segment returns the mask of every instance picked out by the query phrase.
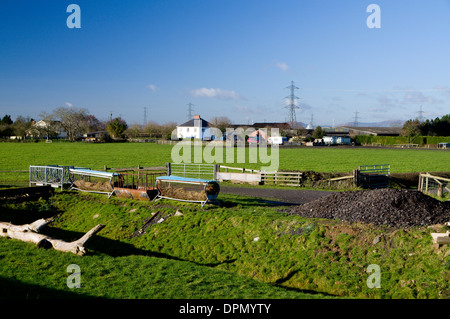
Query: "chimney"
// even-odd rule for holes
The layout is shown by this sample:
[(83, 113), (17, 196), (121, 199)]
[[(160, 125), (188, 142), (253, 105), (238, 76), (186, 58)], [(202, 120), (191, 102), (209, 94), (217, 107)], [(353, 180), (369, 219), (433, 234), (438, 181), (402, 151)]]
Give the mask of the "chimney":
[(194, 115), (194, 127), (201, 127), (201, 120), (200, 115)]

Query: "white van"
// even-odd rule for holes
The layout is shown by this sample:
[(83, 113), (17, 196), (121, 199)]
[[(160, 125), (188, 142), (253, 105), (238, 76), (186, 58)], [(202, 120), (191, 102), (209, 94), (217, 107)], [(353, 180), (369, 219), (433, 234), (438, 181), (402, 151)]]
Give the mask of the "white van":
[(286, 141), (287, 143), (287, 137), (277, 136), (273, 136), (275, 137), (269, 137), (268, 142), (270, 144), (276, 144), (281, 145), (285, 143)]

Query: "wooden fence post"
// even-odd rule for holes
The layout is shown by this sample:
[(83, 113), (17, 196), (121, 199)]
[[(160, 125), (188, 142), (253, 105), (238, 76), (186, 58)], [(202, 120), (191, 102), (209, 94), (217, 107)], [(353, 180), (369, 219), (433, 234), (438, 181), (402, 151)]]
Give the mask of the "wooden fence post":
[(353, 172), (354, 178), (354, 182), (355, 186), (359, 186), (358, 175), (358, 171), (356, 168)]
[(439, 183), (437, 194), (438, 197), (443, 197), (443, 187), (442, 183)]

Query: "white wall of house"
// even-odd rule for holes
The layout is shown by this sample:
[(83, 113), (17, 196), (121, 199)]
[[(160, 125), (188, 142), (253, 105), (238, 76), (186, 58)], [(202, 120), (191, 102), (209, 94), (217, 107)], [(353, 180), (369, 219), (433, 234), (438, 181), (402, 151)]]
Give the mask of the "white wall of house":
[(199, 139), (203, 137), (202, 131), (203, 133), (204, 131), (204, 129), (197, 127), (178, 127), (177, 130), (177, 138), (183, 139), (184, 138), (194, 138)]
[[(187, 139), (191, 138), (198, 139), (205, 139), (205, 132), (209, 130), (207, 126), (203, 127), (202, 124), (202, 120), (200, 116), (201, 115), (195, 115), (193, 121), (189, 121), (184, 124), (177, 126), (177, 138), (180, 139)], [(189, 123), (191, 125), (185, 125)]]

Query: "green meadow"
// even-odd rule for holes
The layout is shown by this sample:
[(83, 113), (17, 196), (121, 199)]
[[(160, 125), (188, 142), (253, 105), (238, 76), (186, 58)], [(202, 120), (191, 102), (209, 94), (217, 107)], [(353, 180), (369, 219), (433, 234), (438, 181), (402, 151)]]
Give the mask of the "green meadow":
[[(422, 227), (411, 229), (398, 229), (360, 224), (350, 224), (334, 220), (319, 220), (290, 215), (272, 204), (255, 198), (226, 194), (220, 194), (221, 207), (210, 205), (201, 208), (199, 204), (170, 201), (146, 202), (100, 195), (56, 190), (52, 197), (35, 201), (0, 201), (0, 220), (20, 224), (29, 223), (40, 218), (52, 216), (56, 219), (43, 233), (67, 241), (75, 240), (99, 223), (107, 226), (86, 244), (89, 254), (81, 257), (52, 250), (38, 249), (35, 245), (0, 237), (0, 298), (28, 299), (69, 298), (145, 299), (150, 298), (249, 298), (288, 299), (321, 298), (393, 298), (436, 299), (449, 297), (450, 254), (447, 247), (433, 248), (430, 232), (447, 230)], [(0, 171), (27, 170), (30, 165), (73, 165), (95, 169), (163, 165), (171, 160), (172, 145), (128, 143), (96, 144), (72, 143), (0, 143)], [(360, 165), (375, 164), (390, 164), (392, 172), (449, 171), (449, 153), (445, 151), (324, 147), (320, 148), (279, 148), (280, 170), (312, 170), (320, 172), (348, 172)], [(81, 289), (67, 287), (67, 267), (76, 263), (81, 269)], [(367, 268), (374, 263), (381, 268), (381, 288), (369, 288)], [(141, 236), (134, 236), (148, 218), (157, 213), (165, 221), (151, 225)], [(226, 163), (226, 165), (259, 169), (263, 163)], [(18, 175), (3, 173), (11, 182), (28, 179), (28, 173)], [(377, 243), (373, 242), (379, 235), (383, 239)]]
[[(290, 215), (257, 199), (225, 194), (221, 197), (222, 207), (208, 205), (203, 209), (197, 204), (168, 201), (146, 202), (113, 197), (109, 199), (104, 195), (57, 191), (53, 197), (32, 202), (0, 202), (1, 219), (17, 224), (29, 223), (41, 217), (54, 216), (55, 221), (40, 232), (67, 241), (76, 240), (98, 223), (106, 226), (87, 243), (88, 254), (82, 257), (49, 249), (39, 249), (33, 244), (0, 237), (0, 299), (94, 298), (137, 299), (179, 298), (184, 299), (231, 299), (235, 298), (258, 299), (364, 298), (389, 299), (393, 298), (436, 299), (449, 297), (450, 249), (444, 246), (437, 250), (433, 247), (430, 232), (446, 230), (423, 227), (407, 229), (344, 223), (334, 220), (311, 219)], [(77, 264), (81, 271), (81, 288), (69, 288), (67, 266)], [(150, 226), (138, 237), (136, 232), (154, 212), (165, 221)], [(374, 264), (380, 267), (380, 288), (372, 288), (369, 267)], [(382, 236), (378, 243), (373, 241), (377, 236)]]
[[(163, 145), (151, 143), (112, 143), (104, 144), (70, 143), (0, 143), (0, 170), (27, 170), (30, 165), (70, 165), (102, 170), (105, 166), (115, 168), (145, 166), (162, 166), (167, 162), (172, 162), (171, 155), (173, 145)], [(450, 153), (445, 150), (405, 149), (353, 148), (327, 147), (304, 147), (300, 148), (279, 148), (279, 171), (287, 170), (304, 171), (310, 170), (320, 172), (350, 172), (361, 165), (390, 164), (392, 173), (436, 171), (450, 171)], [(243, 150), (235, 148), (233, 163), (224, 161), (229, 161), (224, 152), (223, 161), (224, 165), (257, 169), (267, 165), (258, 160), (255, 164), (250, 161), (247, 147), (245, 150), (245, 163), (238, 162), (237, 154)]]

